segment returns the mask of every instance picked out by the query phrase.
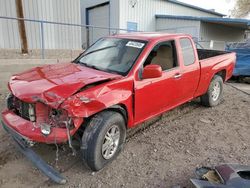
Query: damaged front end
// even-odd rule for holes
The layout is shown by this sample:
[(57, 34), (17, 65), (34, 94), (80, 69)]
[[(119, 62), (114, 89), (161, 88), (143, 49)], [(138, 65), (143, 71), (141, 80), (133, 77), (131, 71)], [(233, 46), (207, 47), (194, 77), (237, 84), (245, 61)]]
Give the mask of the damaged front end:
[(10, 94), (7, 99), (7, 109), (2, 113), (3, 119), (6, 123), (6, 124), (19, 133), (24, 136), (35, 142), (48, 143), (46, 144), (60, 143), (64, 143), (70, 140), (71, 136), (76, 132), (83, 122), (83, 118), (75, 117), (69, 117), (67, 111), (63, 109), (55, 109), (41, 102), (29, 103), (25, 102)]
[(19, 148), (38, 168), (54, 181), (58, 183), (63, 183), (66, 181), (56, 171), (42, 160), (30, 147), (36, 142), (50, 144), (55, 144), (68, 143), (74, 154), (77, 154), (72, 145), (72, 136), (79, 138), (77, 132), (84, 123), (84, 118), (87, 118), (110, 105), (117, 102), (119, 96), (123, 97), (120, 101), (128, 99), (124, 89), (122, 89), (123, 93), (117, 96), (117, 91), (103, 86), (105, 84), (113, 80), (119, 80), (120, 75), (113, 74), (100, 71), (72, 63), (57, 64), (34, 68), (25, 72), (12, 76), (9, 82), (8, 86), (11, 93), (7, 99), (7, 109), (2, 112), (2, 123), (4, 128), (13, 138), (16, 142)]
[(68, 141), (69, 146), (72, 150), (74, 155), (76, 152), (72, 145), (72, 137), (76, 132), (79, 128), (83, 122), (83, 118), (69, 117), (67, 111), (62, 109), (55, 109), (43, 103), (38, 101), (34, 103), (29, 103), (25, 102), (10, 94), (7, 98), (7, 109), (2, 112), (2, 124), (5, 130), (11, 135), (15, 142), (19, 150), (39, 169), (47, 176), (52, 180), (57, 183), (62, 184), (66, 183), (66, 179), (63, 177), (54, 169), (49, 165), (38, 155), (29, 147), (33, 146), (37, 142), (49, 144), (53, 144), (64, 143)]

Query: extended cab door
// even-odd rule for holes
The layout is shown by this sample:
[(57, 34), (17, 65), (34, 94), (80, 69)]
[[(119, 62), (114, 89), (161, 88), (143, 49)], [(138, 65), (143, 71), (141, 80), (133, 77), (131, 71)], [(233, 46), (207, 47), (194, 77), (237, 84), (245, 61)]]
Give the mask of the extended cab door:
[(179, 83), (181, 88), (180, 93), (179, 103), (181, 104), (186, 102), (189, 100), (193, 99), (195, 93), (198, 87), (200, 76), (200, 64), (198, 58), (197, 51), (196, 53), (196, 48), (191, 38), (187, 37), (183, 37), (179, 39), (178, 47), (179, 47), (180, 60), (181, 76), (180, 81)]
[(164, 111), (171, 108), (177, 104), (181, 96), (180, 97), (182, 86), (180, 83), (182, 74), (177, 55), (176, 45), (176, 41), (172, 40), (173, 41), (168, 41), (162, 42), (156, 45), (152, 50), (145, 61), (142, 68), (150, 64), (156, 64), (161, 66), (163, 71), (162, 76), (158, 78), (140, 79), (135, 81), (135, 96), (134, 101), (135, 119), (135, 123), (139, 123), (147, 119), (152, 116), (159, 114)]

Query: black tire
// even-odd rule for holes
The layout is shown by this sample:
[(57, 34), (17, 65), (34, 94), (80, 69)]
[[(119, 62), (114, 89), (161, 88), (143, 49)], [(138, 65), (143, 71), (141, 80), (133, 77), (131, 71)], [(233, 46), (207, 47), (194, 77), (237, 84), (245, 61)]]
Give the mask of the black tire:
[[(90, 120), (87, 124), (87, 126), (82, 137), (82, 143), (81, 148), (83, 156), (83, 159), (86, 163), (93, 171), (97, 171), (101, 169), (106, 165), (115, 159), (121, 151), (125, 142), (126, 136), (126, 128), (125, 121), (123, 117), (120, 113), (113, 111), (104, 111), (98, 114), (97, 114), (92, 118)], [(104, 158), (103, 150), (102, 148), (105, 140), (105, 136), (109, 130), (110, 130), (114, 127), (121, 132), (119, 132), (119, 136), (120, 135), (117, 148), (111, 158), (107, 159)], [(114, 143), (116, 142), (111, 142)]]
[[(209, 86), (208, 90), (204, 95), (200, 97), (201, 99), (201, 104), (205, 106), (212, 107), (218, 105), (221, 101), (223, 94), (223, 80), (221, 76), (217, 75), (215, 75), (212, 80)], [(217, 98), (213, 97), (213, 92), (214, 88), (218, 83), (220, 87), (220, 89), (219, 94)]]

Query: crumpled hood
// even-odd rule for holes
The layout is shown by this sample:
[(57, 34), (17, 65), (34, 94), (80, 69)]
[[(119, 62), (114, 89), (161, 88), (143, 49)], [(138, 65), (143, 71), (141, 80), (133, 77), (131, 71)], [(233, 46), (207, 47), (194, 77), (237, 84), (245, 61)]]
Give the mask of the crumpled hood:
[(85, 86), (91, 84), (102, 81), (116, 79), (122, 76), (92, 69), (78, 64), (72, 63), (59, 63), (52, 65), (47, 65), (42, 67), (38, 67), (34, 68), (22, 73), (18, 74), (12, 76), (9, 82), (9, 87), (12, 93), (18, 98), (24, 101), (29, 102), (41, 101), (53, 107), (58, 107), (64, 100), (72, 95)]

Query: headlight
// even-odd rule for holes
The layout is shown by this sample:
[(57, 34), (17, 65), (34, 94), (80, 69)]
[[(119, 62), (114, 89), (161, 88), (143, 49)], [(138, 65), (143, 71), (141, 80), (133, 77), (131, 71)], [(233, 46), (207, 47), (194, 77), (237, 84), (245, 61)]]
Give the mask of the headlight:
[(61, 128), (66, 128), (65, 122), (69, 121), (68, 120), (68, 116), (67, 111), (66, 111), (62, 109), (51, 109), (49, 113), (50, 126), (51, 124), (53, 128), (53, 126), (55, 126)]
[(51, 126), (49, 124), (43, 123), (42, 123), (40, 127), (41, 129), (42, 135), (43, 133), (46, 137), (47, 136), (51, 133)]

